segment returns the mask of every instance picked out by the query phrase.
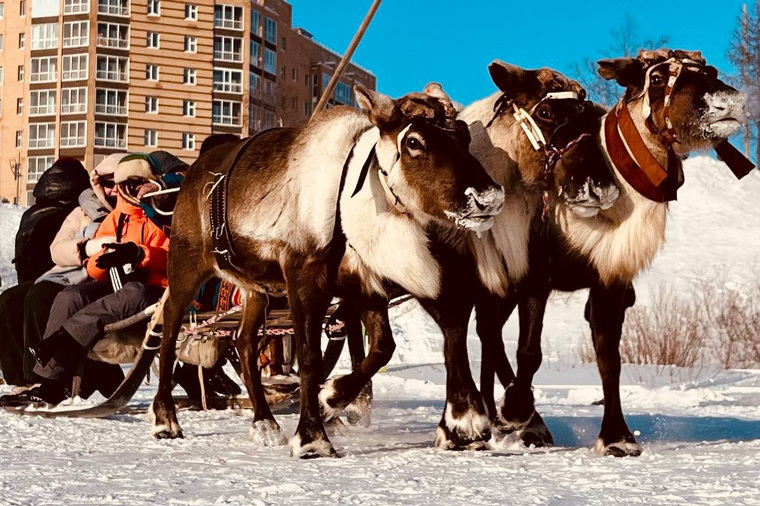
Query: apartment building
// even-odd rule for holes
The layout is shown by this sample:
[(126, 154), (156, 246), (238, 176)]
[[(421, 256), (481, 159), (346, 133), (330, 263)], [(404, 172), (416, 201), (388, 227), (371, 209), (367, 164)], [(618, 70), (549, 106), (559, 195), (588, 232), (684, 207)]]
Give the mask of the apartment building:
[[(89, 169), (113, 152), (167, 150), (190, 162), (194, 160), (204, 139), (213, 132), (247, 135), (276, 126), (296, 126), (307, 121), (341, 56), (316, 42), (306, 30), (292, 27), (292, 6), (283, 0), (0, 0), (0, 197), (23, 204), (31, 204), (31, 191), (40, 174), (59, 156), (77, 157)], [(356, 65), (349, 66), (329, 103), (354, 105), (353, 84), (376, 88), (376, 78), (371, 72)]]

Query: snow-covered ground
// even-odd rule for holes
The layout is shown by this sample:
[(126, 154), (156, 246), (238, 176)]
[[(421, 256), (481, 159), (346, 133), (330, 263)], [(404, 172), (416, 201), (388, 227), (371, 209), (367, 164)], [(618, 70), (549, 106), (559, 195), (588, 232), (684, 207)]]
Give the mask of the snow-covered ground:
[[(586, 336), (583, 314), (584, 293), (554, 296), (547, 314), (544, 345), (547, 358), (536, 379), (536, 402), (555, 438), (556, 447), (539, 452), (501, 443), (485, 452), (442, 452), (432, 449), (435, 428), (442, 412), (445, 391), (440, 338), (433, 324), (413, 302), (392, 310), (398, 349), (390, 365), (374, 382), (376, 399), (372, 427), (331, 436), (343, 458), (302, 462), (288, 457), (286, 448), (258, 448), (247, 436), (251, 415), (235, 411), (179, 413), (186, 440), (154, 441), (144, 414), (119, 415), (103, 420), (39, 419), (0, 414), (0, 505), (161, 504), (192, 505), (215, 504), (611, 504), (760, 504), (760, 371), (682, 370), (624, 366), (622, 394), (627, 420), (645, 449), (642, 457), (627, 459), (601, 458), (589, 452), (598, 432), (603, 408), (592, 404), (603, 396), (594, 366), (579, 364), (578, 342)], [(661, 283), (686, 289), (697, 279), (728, 267), (734, 281), (757, 274), (754, 270), (760, 248), (760, 215), (756, 201), (760, 191), (760, 174), (754, 173), (739, 184), (722, 164), (708, 158), (696, 158), (686, 162), (686, 184), (672, 210), (667, 247), (637, 285), (640, 304), (648, 304), (649, 294)], [(8, 210), (2, 207), (0, 238), (2, 273), (5, 280), (9, 235), (5, 230)], [(503, 334), (512, 354), (516, 344), (516, 322), (511, 321)], [(152, 396), (154, 386), (143, 386), (133, 404), (145, 407)], [(477, 375), (480, 355), (472, 326), (470, 344), (473, 369)], [(296, 429), (296, 414), (277, 416), (288, 435)]]

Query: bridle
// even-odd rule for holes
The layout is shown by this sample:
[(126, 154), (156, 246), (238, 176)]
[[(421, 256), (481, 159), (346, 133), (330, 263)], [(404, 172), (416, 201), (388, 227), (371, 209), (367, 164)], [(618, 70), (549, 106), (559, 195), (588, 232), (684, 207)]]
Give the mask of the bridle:
[[(613, 165), (625, 180), (638, 192), (650, 200), (661, 203), (676, 200), (678, 190), (684, 181), (681, 159), (675, 151), (674, 145), (680, 142), (671, 119), (672, 98), (678, 81), (685, 71), (709, 75), (707, 67), (702, 63), (686, 57), (671, 56), (663, 61), (657, 62), (646, 69), (643, 90), (634, 96), (621, 99), (605, 118), (603, 128), (606, 150)], [(642, 113), (645, 125), (651, 134), (659, 138), (667, 153), (667, 164), (664, 168), (645, 143), (628, 110), (628, 103), (643, 100)], [(739, 180), (753, 169), (754, 165), (725, 140), (715, 146), (716, 153), (729, 166)], [(651, 82), (653, 71), (667, 66), (667, 80), (664, 91), (663, 104), (663, 124), (660, 128), (655, 124), (651, 104)]]
[[(494, 115), (485, 128), (490, 127), (496, 119), (510, 111), (517, 125), (519, 125), (535, 151), (542, 153), (544, 157), (544, 167), (541, 173), (541, 178), (543, 185), (543, 201), (542, 220), (546, 221), (550, 210), (549, 199), (549, 193), (556, 166), (564, 155), (586, 138), (591, 137), (590, 133), (585, 131), (562, 146), (557, 146), (554, 141), (557, 132), (570, 123), (579, 114), (585, 110), (586, 102), (582, 101), (578, 93), (571, 91), (547, 92), (542, 98), (527, 111), (518, 105), (505, 94), (501, 95), (494, 105)], [(533, 116), (542, 103), (559, 100), (574, 100), (580, 103), (581, 109), (578, 113), (568, 116), (563, 123), (555, 127), (548, 142)]]

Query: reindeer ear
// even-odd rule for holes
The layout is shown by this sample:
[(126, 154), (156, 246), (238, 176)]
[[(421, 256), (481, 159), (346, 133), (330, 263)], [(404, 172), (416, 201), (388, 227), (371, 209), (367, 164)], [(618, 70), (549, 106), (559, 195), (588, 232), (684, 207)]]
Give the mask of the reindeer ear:
[(439, 83), (432, 82), (425, 86), (422, 93), (438, 100), (444, 110), (444, 113), (447, 118), (452, 118), (456, 117), (457, 113), (456, 107), (454, 105), (449, 96), (443, 89)]
[(541, 83), (535, 70), (527, 70), (495, 59), (489, 66), (489, 72), (493, 81), (504, 94), (510, 97), (516, 97), (520, 95), (532, 95), (540, 92)]
[(616, 59), (604, 59), (597, 62), (599, 75), (606, 80), (614, 80), (623, 87), (640, 87), (644, 85), (645, 72), (643, 63), (637, 59), (631, 58), (618, 58)]
[(371, 122), (378, 127), (385, 125), (393, 121), (396, 115), (396, 106), (393, 100), (388, 96), (368, 89), (357, 84), (354, 88), (357, 102), (361, 109), (365, 111), (369, 116)]

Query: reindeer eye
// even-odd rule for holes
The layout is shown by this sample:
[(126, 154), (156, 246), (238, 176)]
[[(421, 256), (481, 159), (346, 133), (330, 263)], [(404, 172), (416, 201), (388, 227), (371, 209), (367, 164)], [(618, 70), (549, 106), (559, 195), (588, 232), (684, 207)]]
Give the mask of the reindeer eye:
[(661, 75), (657, 74), (653, 74), (650, 78), (650, 84), (653, 85), (661, 85), (663, 82), (663, 78)]
[(552, 111), (547, 107), (543, 107), (539, 109), (538, 114), (539, 118), (546, 121), (550, 121), (554, 119), (554, 117)]
[(408, 137), (406, 141), (406, 144), (409, 150), (419, 151), (423, 149), (423, 145), (417, 138), (413, 137)]

